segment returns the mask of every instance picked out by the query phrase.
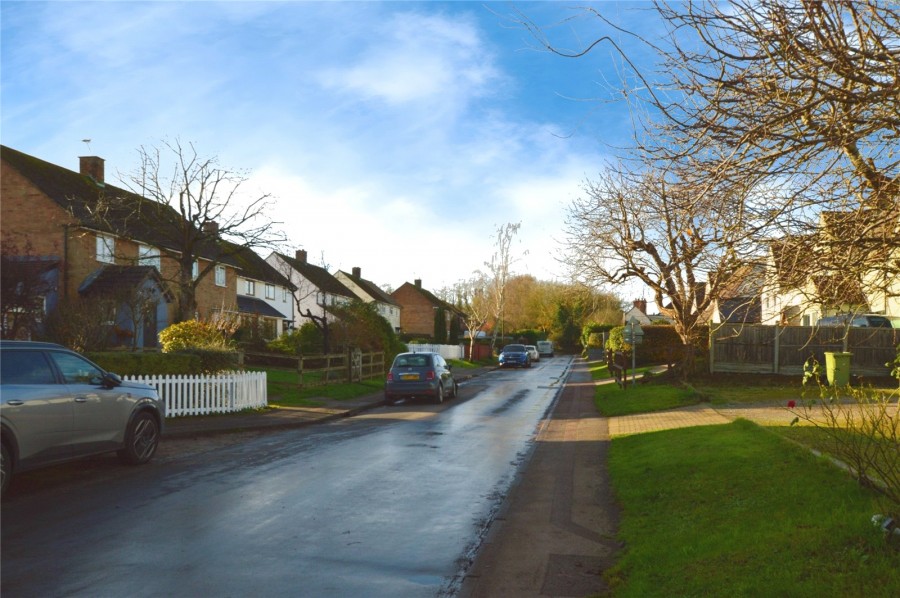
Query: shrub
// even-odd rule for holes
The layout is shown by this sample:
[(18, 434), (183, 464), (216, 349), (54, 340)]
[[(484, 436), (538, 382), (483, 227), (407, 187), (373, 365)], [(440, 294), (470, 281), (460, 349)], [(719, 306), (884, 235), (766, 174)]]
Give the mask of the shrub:
[(197, 320), (188, 320), (176, 324), (172, 324), (159, 333), (159, 339), (162, 351), (168, 353), (183, 351), (187, 349), (207, 349), (223, 351), (232, 349), (231, 344), (220, 330), (213, 324)]
[(167, 354), (151, 352), (109, 352), (93, 353), (86, 355), (106, 370), (121, 375), (182, 375), (193, 374), (202, 370), (202, 363), (199, 356), (179, 353), (171, 353)]

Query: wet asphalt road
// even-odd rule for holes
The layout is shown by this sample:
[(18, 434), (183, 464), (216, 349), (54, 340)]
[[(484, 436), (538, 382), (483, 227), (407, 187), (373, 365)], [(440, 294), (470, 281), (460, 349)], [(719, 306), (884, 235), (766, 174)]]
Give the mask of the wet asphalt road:
[(440, 406), (417, 403), (380, 408), (358, 417), (313, 427), (218, 439), (212, 448), (161, 455), (153, 464), (138, 468), (119, 467), (112, 458), (102, 458), (41, 473), (24, 475), (2, 505), (0, 591), (5, 598), (20, 596), (404, 596), (453, 595), (518, 470), (529, 454), (538, 425), (552, 404), (571, 363), (568, 357), (543, 360), (530, 370), (494, 371), (461, 387), (461, 396)]

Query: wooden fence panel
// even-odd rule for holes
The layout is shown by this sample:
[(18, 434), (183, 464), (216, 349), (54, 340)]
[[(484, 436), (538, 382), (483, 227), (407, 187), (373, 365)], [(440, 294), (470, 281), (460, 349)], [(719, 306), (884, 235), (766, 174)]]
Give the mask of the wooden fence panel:
[(840, 327), (771, 326), (727, 324), (711, 329), (710, 371), (717, 372), (774, 373), (789, 375), (801, 375), (807, 359), (814, 358), (824, 365), (826, 352), (851, 352), (851, 374), (877, 377), (889, 375), (889, 368), (884, 364), (894, 359), (900, 338), (900, 330), (880, 328), (850, 328), (848, 334)]

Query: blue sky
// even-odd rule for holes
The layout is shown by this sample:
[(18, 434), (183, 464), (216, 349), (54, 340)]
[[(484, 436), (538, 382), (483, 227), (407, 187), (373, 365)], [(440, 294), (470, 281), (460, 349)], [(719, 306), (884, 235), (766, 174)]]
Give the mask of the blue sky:
[[(604, 30), (576, 7), (590, 5), (624, 25), (651, 31), (655, 23), (647, 3), (575, 2), (326, 2), (2, 2), (1, 143), (76, 171), (80, 154), (104, 157), (109, 182), (139, 167), (137, 148), (176, 138), (195, 143), (202, 156), (217, 156), (222, 167), (248, 171), (247, 196), (270, 192), (275, 198), (271, 217), (291, 240), (286, 250), (307, 249), (311, 261), (347, 271), (360, 266), (364, 278), (395, 288), (418, 277), (433, 291), (467, 277), (493, 254), (496, 228), (508, 222), (522, 222), (513, 250), (527, 253), (512, 268), (545, 280), (566, 280), (566, 269), (559, 263), (565, 207), (581, 193), (582, 182), (600, 172), (608, 143), (626, 144), (632, 133), (622, 104), (599, 101), (607, 96), (604, 80), (618, 81), (622, 63), (605, 46), (575, 61), (540, 51), (532, 36), (510, 19), (520, 12), (544, 27), (554, 41), (573, 48)], [(631, 299), (631, 290), (619, 289), (624, 299)]]

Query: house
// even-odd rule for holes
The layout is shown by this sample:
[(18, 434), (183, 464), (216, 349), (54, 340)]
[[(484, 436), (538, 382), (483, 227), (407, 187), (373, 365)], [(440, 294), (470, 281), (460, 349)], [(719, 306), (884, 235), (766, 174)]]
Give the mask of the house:
[(647, 315), (647, 299), (633, 300), (633, 306), (623, 314), (623, 324), (629, 323), (632, 317), (637, 318), (639, 325), (660, 324), (669, 324), (673, 321), (667, 316), (659, 314)]
[(335, 320), (335, 316), (328, 311), (328, 307), (346, 304), (357, 298), (353, 291), (348, 288), (324, 268), (308, 263), (306, 250), (297, 250), (293, 258), (274, 251), (264, 260), (293, 285), (293, 296), (292, 317), (297, 327), (302, 323), (303, 319), (322, 318), (330, 322)]
[[(881, 314), (896, 319), (900, 318), (900, 248), (900, 220), (884, 212), (822, 212), (816, 230), (807, 234), (789, 236), (769, 243), (767, 261), (767, 276), (761, 299), (761, 321), (765, 324), (797, 325), (812, 326), (822, 317), (848, 312)], [(862, 263), (871, 265), (861, 271), (857, 265)], [(865, 230), (864, 238), (860, 238), (860, 230)]]
[(294, 286), (288, 279), (249, 247), (235, 247), (234, 252), (234, 262), (237, 267), (236, 308), (244, 326), (249, 326), (258, 331), (264, 340), (271, 340), (280, 336), (287, 330), (292, 327), (294, 322), (293, 313), (294, 302), (293, 298)]
[[(738, 267), (728, 278), (728, 282), (719, 290), (718, 295), (712, 299), (707, 313), (703, 315), (702, 320), (714, 323), (728, 323), (759, 324), (761, 320), (761, 300), (765, 278), (765, 266), (761, 264), (745, 264)], [(706, 293), (710, 292), (707, 287)]]
[(109, 324), (116, 335), (112, 342), (140, 347), (155, 347), (158, 332), (174, 321), (180, 310), (177, 290), (181, 277), (181, 240), (186, 234), (196, 241), (193, 252), (194, 317), (211, 318), (220, 312), (236, 309), (237, 275), (241, 268), (235, 256), (239, 246), (218, 240), (216, 222), (207, 222), (200, 230), (182, 218), (171, 206), (144, 198), (132, 192), (105, 182), (105, 160), (95, 156), (80, 156), (78, 173), (4, 146), (0, 146), (0, 229), (4, 257), (38, 258), (56, 267), (44, 276), (57, 282), (44, 293), (46, 309), (82, 298), (92, 300), (81, 305), (109, 304)]
[(401, 307), (397, 301), (374, 283), (361, 277), (361, 268), (355, 266), (350, 274), (339, 270), (334, 276), (349, 289), (361, 300), (367, 303), (374, 303), (379, 314), (387, 320), (395, 332), (399, 332), (401, 328)]
[(449, 337), (452, 319), (457, 318), (458, 330), (462, 331), (466, 328), (463, 323), (464, 316), (453, 306), (422, 287), (422, 279), (415, 279), (413, 284), (406, 282), (390, 295), (401, 306), (400, 321), (400, 332), (407, 336), (421, 336), (434, 338), (436, 314), (440, 309), (444, 311), (444, 324)]

